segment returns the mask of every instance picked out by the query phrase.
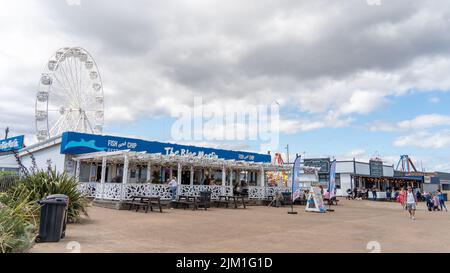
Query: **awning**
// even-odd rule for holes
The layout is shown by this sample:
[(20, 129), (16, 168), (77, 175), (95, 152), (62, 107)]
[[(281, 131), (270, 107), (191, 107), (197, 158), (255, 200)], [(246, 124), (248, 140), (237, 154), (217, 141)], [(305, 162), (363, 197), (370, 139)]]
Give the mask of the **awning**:
[(367, 178), (369, 179), (382, 180), (378, 182), (423, 182), (423, 181), (422, 177), (412, 176), (393, 177), (383, 176), (379, 177), (367, 175), (355, 174), (350, 175), (355, 178)]

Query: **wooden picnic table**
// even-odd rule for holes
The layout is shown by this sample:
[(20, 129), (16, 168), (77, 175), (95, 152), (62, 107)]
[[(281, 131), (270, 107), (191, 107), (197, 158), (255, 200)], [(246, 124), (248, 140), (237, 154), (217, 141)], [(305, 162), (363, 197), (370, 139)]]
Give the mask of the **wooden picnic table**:
[[(227, 209), (229, 205), (228, 197), (227, 199), (228, 196), (224, 195), (222, 195), (218, 196), (219, 199), (214, 201), (216, 205), (217, 209), (221, 204), (225, 204)], [(223, 198), (223, 202), (222, 200)]]
[(238, 207), (238, 201), (241, 200), (242, 204), (244, 209), (246, 209), (245, 198), (244, 196), (230, 196), (229, 195), (228, 200), (232, 199), (234, 204), (234, 208), (237, 209)]
[(161, 213), (163, 212), (162, 209), (160, 197), (139, 196), (132, 196), (132, 197), (131, 201), (125, 203), (129, 205), (129, 210), (131, 210), (135, 205), (136, 207), (136, 213), (142, 207), (145, 211), (147, 214), (149, 207), (152, 212), (153, 210), (153, 206), (156, 205)]
[(189, 208), (190, 205), (193, 205), (193, 210), (197, 210), (198, 208), (198, 206), (197, 197), (193, 196), (186, 196), (182, 195), (178, 196), (178, 201), (175, 201), (175, 208), (178, 208), (178, 205), (182, 204), (184, 209)]
[[(230, 196), (220, 195), (218, 200), (215, 201), (217, 207), (218, 207), (222, 204), (225, 204), (228, 209), (230, 203), (232, 203), (233, 204), (235, 209), (239, 208), (238, 207), (238, 203), (242, 203), (242, 204), (245, 210), (246, 206), (245, 201), (245, 196)], [(224, 201), (221, 200), (224, 199)]]
[(327, 202), (328, 205), (338, 205), (339, 200), (335, 197), (334, 197), (330, 199), (328, 198), (324, 198), (324, 200), (323, 198), (324, 202)]

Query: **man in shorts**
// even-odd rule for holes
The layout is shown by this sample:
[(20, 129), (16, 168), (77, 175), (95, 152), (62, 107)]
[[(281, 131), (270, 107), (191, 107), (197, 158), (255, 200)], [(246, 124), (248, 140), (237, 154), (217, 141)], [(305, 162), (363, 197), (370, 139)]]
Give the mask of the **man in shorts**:
[(406, 201), (406, 207), (409, 213), (410, 217), (410, 219), (415, 220), (415, 215), (416, 205), (417, 201), (416, 196), (413, 191), (411, 187), (409, 187), (407, 188)]

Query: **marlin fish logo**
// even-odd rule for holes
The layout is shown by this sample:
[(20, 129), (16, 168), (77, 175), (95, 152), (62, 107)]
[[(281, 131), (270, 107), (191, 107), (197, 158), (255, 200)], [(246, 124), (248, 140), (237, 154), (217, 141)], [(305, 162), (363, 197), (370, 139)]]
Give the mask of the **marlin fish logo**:
[(71, 141), (67, 143), (64, 149), (75, 148), (82, 147), (86, 148), (90, 148), (99, 151), (105, 151), (106, 149), (107, 148), (97, 147), (95, 144), (95, 140), (86, 141), (83, 139), (79, 140), (81, 141)]

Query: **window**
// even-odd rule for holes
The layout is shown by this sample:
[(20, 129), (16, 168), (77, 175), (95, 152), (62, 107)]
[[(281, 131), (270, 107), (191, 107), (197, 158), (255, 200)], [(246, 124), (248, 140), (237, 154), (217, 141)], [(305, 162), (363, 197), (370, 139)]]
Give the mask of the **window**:
[(84, 163), (82, 162), (80, 166), (80, 170), (79, 179), (81, 182), (87, 182), (89, 181), (90, 171), (91, 164), (89, 163)]
[(341, 187), (340, 173), (336, 173), (335, 179), (336, 189), (340, 189)]
[(319, 174), (319, 183), (325, 183), (329, 182), (329, 174)]
[(450, 184), (442, 184), (442, 190), (446, 191), (450, 191)]

